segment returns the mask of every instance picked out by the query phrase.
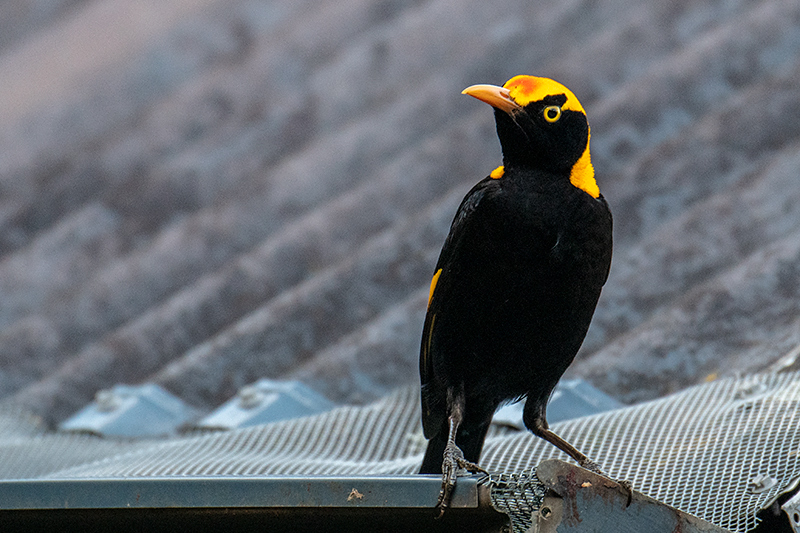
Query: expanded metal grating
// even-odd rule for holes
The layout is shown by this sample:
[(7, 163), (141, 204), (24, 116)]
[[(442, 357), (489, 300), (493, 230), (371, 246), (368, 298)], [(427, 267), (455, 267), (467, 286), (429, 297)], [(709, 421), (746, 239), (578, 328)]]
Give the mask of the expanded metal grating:
[[(554, 430), (595, 460), (612, 477), (629, 480), (638, 491), (732, 531), (745, 532), (757, 525), (756, 513), (800, 474), (800, 373), (760, 375), (724, 380), (698, 386), (656, 401), (552, 425)], [(321, 415), (232, 431), (194, 434), (165, 440), (116, 441), (94, 437), (43, 433), (32, 427), (0, 434), (0, 478), (53, 479), (120, 478), (163, 476), (274, 476), (412, 474), (417, 470), (425, 444), (420, 431), (418, 389), (407, 387), (367, 407), (343, 407)], [(545, 458), (566, 458), (560, 451), (530, 434), (496, 427), (488, 437), (481, 464), (494, 473), (489, 482), (495, 506), (510, 515), (516, 531), (526, 529), (541, 499), (541, 487), (532, 471)], [(16, 418), (0, 414), (3, 424), (12, 424)]]
[(523, 472), (508, 474), (492, 474), (488, 479), (481, 481), (490, 485), (491, 498), (493, 507), (497, 510), (509, 516), (513, 532), (525, 532), (530, 529), (532, 520), (532, 513), (540, 507), (544, 498), (546, 489), (532, 470), (524, 470)]
[[(747, 532), (758, 524), (756, 513), (775, 497), (783, 492), (800, 473), (800, 373), (757, 375), (739, 379), (727, 379), (695, 387), (659, 400), (554, 425), (555, 431), (596, 461), (612, 477), (631, 481), (635, 489), (662, 502), (735, 532)], [(488, 470), (523, 471), (550, 457), (563, 458), (563, 454), (548, 444), (521, 434), (510, 438), (491, 439), (481, 462)], [(539, 485), (534, 476), (518, 490), (536, 491)], [(530, 526), (530, 515), (522, 517), (522, 525)]]

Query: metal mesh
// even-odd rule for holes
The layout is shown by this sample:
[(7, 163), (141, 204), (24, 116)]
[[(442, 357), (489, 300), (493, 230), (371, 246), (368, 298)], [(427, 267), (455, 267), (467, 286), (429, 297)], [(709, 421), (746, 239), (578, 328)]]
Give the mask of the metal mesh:
[(29, 437), (44, 433), (45, 429), (41, 420), (17, 408), (11, 407), (2, 407), (0, 411), (0, 439), (4, 440), (14, 437)]
[(482, 482), (490, 484), (491, 500), (495, 509), (509, 516), (513, 532), (524, 532), (530, 530), (532, 519), (532, 513), (541, 506), (545, 493), (545, 487), (531, 469), (519, 473), (509, 474), (493, 474)]
[[(732, 531), (745, 532), (757, 525), (756, 512), (785, 488), (800, 471), (800, 374), (774, 374), (722, 380), (693, 388), (653, 402), (553, 425), (553, 429), (601, 465), (613, 477), (630, 480), (638, 491)], [(31, 423), (0, 435), (0, 477), (61, 479), (154, 476), (236, 475), (240, 476), (413, 474), (418, 467), (425, 444), (420, 431), (418, 389), (407, 387), (367, 407), (342, 407), (321, 415), (232, 431), (198, 434), (155, 441), (116, 441), (94, 437), (43, 433)], [(510, 515), (517, 531), (523, 531), (530, 525), (531, 511), (538, 507), (542, 490), (532, 471), (541, 460), (553, 457), (565, 459), (560, 451), (530, 434), (495, 428), (488, 436), (481, 464), (494, 473), (490, 480), (495, 506)], [(773, 486), (754, 491), (747, 485), (760, 474), (776, 480)], [(14, 419), (0, 417), (1, 424), (13, 424)]]
[(89, 463), (51, 472), (46, 478), (126, 477), (139, 476), (203, 476), (226, 475), (249, 476), (281, 475), (358, 475), (393, 473), (415, 473), (426, 441), (420, 435), (418, 390), (406, 387), (367, 407), (342, 407), (320, 415), (231, 431), (206, 433), (135, 447), (129, 451)]
[[(787, 487), (800, 472), (800, 374), (770, 374), (723, 380), (689, 389), (681, 393), (652, 402), (554, 425), (554, 430), (597, 462), (612, 477), (631, 481), (635, 489), (656, 499), (722, 527), (738, 532), (750, 531), (757, 523), (756, 512)], [(528, 434), (521, 434), (511, 438), (490, 439), (481, 463), (490, 470), (518, 471), (535, 466), (543, 459), (554, 457), (563, 459), (563, 454), (550, 445)], [(749, 485), (758, 476), (767, 476), (775, 481), (774, 487), (754, 491)], [(530, 526), (529, 513), (522, 523)]]

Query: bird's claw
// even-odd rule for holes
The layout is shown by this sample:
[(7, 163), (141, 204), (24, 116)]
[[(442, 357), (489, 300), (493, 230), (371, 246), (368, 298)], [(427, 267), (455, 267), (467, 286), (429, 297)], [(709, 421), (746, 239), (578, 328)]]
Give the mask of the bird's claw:
[(460, 461), (466, 462), (463, 456), (463, 452), (458, 447), (451, 443), (448, 443), (443, 454), (442, 473), (442, 485), (436, 506), (439, 510), (438, 519), (442, 516), (445, 510), (449, 505), (451, 495), (456, 483), (457, 473)]
[(600, 468), (598, 464), (588, 458), (584, 458), (583, 460), (579, 462), (580, 466), (601, 476), (608, 477)]
[(436, 506), (440, 510), (436, 518), (441, 518), (449, 505), (453, 491), (455, 487), (459, 467), (472, 473), (482, 473), (488, 475), (487, 471), (478, 465), (465, 459), (462, 451), (455, 445), (448, 444), (445, 449), (443, 456), (442, 471), (442, 485)]
[(459, 467), (471, 473), (475, 474), (480, 473), (484, 474), (488, 476), (489, 472), (477, 464), (472, 462), (468, 461), (462, 457), (456, 457), (456, 461)]
[(633, 490), (632, 483), (628, 480), (620, 480), (616, 482), (623, 490), (627, 495), (627, 501), (625, 507), (627, 508), (632, 502)]

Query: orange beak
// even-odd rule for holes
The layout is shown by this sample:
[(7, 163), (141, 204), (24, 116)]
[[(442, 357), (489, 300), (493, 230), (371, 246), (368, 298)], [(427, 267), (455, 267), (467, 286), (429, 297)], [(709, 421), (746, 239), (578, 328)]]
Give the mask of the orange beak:
[(509, 114), (522, 108), (514, 101), (510, 96), (510, 91), (506, 88), (493, 85), (481, 84), (468, 87), (462, 91), (462, 94), (467, 94)]

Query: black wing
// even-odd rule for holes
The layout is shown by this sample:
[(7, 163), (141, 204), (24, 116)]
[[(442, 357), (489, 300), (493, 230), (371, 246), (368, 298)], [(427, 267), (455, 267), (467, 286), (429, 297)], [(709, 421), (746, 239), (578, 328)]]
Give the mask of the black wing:
[(446, 385), (436, 378), (434, 367), (434, 356), (431, 352), (431, 341), (436, 322), (436, 315), (442, 311), (437, 294), (446, 291), (451, 281), (446, 265), (450, 264), (453, 252), (458, 246), (464, 235), (469, 232), (470, 221), (475, 220), (474, 213), (479, 207), (484, 198), (499, 190), (499, 181), (487, 177), (474, 186), (461, 202), (451, 225), (450, 231), (441, 251), (435, 272), (422, 337), (420, 353), (420, 370), (423, 432), (428, 439), (439, 431), (447, 417), (446, 408)]

